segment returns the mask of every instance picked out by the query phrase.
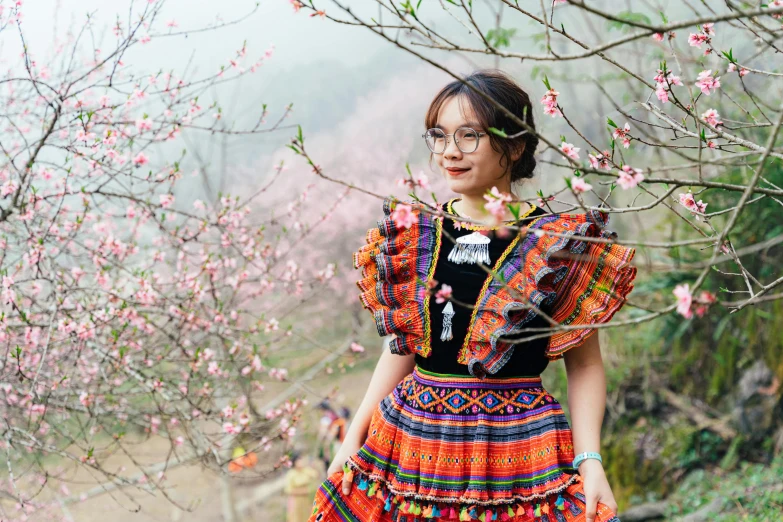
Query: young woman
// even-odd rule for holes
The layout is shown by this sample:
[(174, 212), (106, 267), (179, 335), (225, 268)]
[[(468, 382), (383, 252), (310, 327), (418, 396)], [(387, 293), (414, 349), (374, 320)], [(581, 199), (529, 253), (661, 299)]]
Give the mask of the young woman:
[[(365, 397), (315, 499), (309, 522), (378, 521), (617, 521), (617, 507), (600, 459), (600, 432), (605, 406), (605, 377), (596, 330), (577, 326), (608, 322), (632, 290), (636, 269), (629, 264), (636, 251), (611, 242), (589, 242), (582, 238), (615, 238), (603, 229), (609, 214), (596, 211), (579, 214), (553, 213), (521, 201), (517, 220), (509, 210), (499, 228), (486, 209), (484, 195), (495, 187), (499, 193), (509, 194), (513, 183), (532, 177), (538, 140), (532, 132), (510, 139), (487, 133), (490, 126), (514, 135), (522, 129), (461, 83), (453, 81), (435, 97), (426, 116), (424, 136), (450, 189), (460, 195), (441, 205), (441, 217), (423, 204), (386, 199), (383, 206), (385, 217), (367, 233), (366, 245), (354, 254), (354, 265), (364, 273), (358, 284), (364, 306), (373, 313), (379, 333), (394, 336), (378, 364)], [(526, 123), (533, 127), (532, 107), (528, 95), (503, 73), (484, 69), (464, 80), (518, 115), (526, 114)], [(541, 374), (550, 360), (565, 358), (572, 428), (557, 400), (542, 387)], [(553, 322), (571, 327), (547, 333)], [(503, 277), (492, 277), (485, 269), (495, 270)]]

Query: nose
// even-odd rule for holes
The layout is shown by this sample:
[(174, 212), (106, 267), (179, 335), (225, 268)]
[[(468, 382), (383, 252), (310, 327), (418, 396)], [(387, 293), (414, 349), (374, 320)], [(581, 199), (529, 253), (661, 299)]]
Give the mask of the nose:
[(442, 156), (451, 158), (460, 156), (463, 152), (457, 147), (455, 137), (453, 136), (446, 136), (446, 146)]

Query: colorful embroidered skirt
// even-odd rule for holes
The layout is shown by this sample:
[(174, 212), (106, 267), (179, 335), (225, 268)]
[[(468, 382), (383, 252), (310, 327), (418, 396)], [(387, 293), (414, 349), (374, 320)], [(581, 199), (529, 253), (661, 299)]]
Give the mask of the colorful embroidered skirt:
[[(581, 478), (571, 466), (574, 456), (571, 430), (560, 403), (543, 388), (541, 377), (492, 378), (480, 379), (470, 376), (432, 373), (416, 366), (381, 402), (371, 418), (365, 444), (347, 460), (347, 468), (353, 476), (352, 489), (348, 496), (342, 493), (343, 470), (330, 475), (318, 488), (309, 522), (357, 521), (386, 522), (465, 521), (561, 522), (585, 520), (585, 498)], [(598, 502), (596, 522), (620, 522), (605, 504)]]

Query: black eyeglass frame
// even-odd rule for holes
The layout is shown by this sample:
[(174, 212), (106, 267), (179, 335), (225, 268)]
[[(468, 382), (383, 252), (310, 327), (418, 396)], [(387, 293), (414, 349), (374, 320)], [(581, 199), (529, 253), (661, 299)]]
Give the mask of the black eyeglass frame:
[[(430, 151), (435, 154), (443, 154), (448, 146), (450, 137), (454, 139), (458, 149), (465, 154), (469, 154), (476, 151), (480, 142), (480, 137), (488, 134), (486, 133), (477, 131), (470, 127), (465, 126), (457, 129), (455, 133), (449, 134), (445, 133), (442, 129), (434, 128), (428, 129), (425, 133), (421, 135)], [(459, 142), (454, 136), (457, 132), (464, 129), (470, 130), (478, 136), (475, 149), (471, 151), (465, 151), (460, 147)], [(446, 141), (442, 152), (435, 152), (429, 145), (426, 138), (427, 134), (431, 131), (438, 131), (444, 134)]]

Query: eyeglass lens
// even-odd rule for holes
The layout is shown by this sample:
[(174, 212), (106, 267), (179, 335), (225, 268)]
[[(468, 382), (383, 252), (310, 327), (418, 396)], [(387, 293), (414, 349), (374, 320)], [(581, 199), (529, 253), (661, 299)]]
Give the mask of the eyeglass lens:
[[(457, 130), (454, 136), (456, 140), (457, 147), (464, 153), (470, 153), (475, 151), (478, 145), (479, 137), (477, 131), (470, 128), (464, 127)], [(434, 128), (427, 131), (425, 135), (425, 139), (428, 146), (432, 152), (439, 154), (445, 152), (446, 142), (446, 135), (442, 130)]]

